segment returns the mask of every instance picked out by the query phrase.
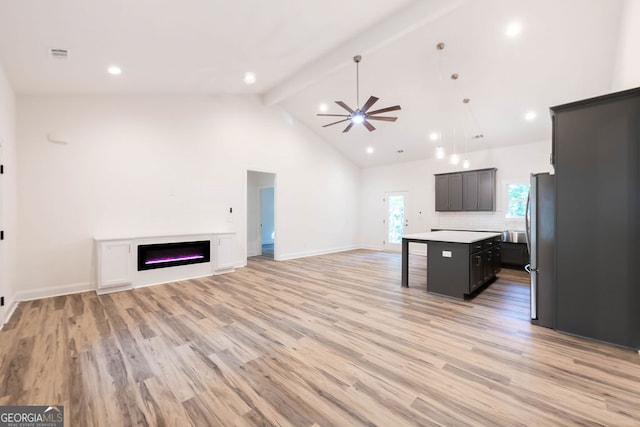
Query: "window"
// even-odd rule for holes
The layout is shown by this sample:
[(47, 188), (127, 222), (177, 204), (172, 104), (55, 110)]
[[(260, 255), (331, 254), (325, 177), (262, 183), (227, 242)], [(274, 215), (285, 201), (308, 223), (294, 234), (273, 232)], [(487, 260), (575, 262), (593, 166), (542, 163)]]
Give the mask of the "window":
[(525, 216), (526, 206), (530, 185), (528, 184), (507, 184), (507, 209), (506, 218), (524, 218)]

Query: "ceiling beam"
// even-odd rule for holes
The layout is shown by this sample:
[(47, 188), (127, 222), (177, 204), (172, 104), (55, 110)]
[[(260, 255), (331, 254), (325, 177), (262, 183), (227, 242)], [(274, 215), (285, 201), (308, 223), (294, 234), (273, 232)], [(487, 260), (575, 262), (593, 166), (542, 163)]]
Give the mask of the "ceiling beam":
[(287, 78), (280, 84), (271, 89), (263, 95), (263, 103), (270, 106), (278, 103), (305, 89), (326, 76), (352, 64), (352, 57), (356, 54), (367, 55), (448, 14), (470, 0), (416, 0), (406, 7), (349, 40), (332, 49), (330, 53), (308, 64)]

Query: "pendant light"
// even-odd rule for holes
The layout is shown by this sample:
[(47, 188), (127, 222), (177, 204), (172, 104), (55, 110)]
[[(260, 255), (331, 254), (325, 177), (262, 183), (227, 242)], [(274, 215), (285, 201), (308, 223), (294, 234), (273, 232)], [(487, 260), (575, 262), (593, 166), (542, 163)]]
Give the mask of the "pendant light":
[[(440, 160), (446, 158), (446, 152), (442, 144), (443, 144), (442, 131), (437, 134), (438, 145), (435, 150), (436, 159)], [(444, 43), (441, 42), (436, 45), (436, 49), (437, 49), (439, 53), (438, 57), (439, 63), (439, 80), (442, 81), (442, 53), (445, 47)]]
[[(453, 151), (450, 157), (450, 162), (452, 165), (456, 165), (459, 163), (460, 159), (459, 155), (457, 154), (456, 145), (456, 130), (454, 126), (453, 131)], [(453, 83), (452, 86), (452, 90), (454, 93), (454, 97), (455, 95), (455, 83), (458, 79), (459, 78), (459, 74), (455, 73), (450, 76), (450, 77)]]
[[(462, 165), (463, 169), (469, 169), (470, 165), (470, 163), (468, 159), (467, 151), (468, 135), (468, 112), (466, 108), (465, 110), (465, 125), (464, 148), (464, 160)], [(468, 105), (471, 99), (467, 98), (463, 98), (463, 104)]]

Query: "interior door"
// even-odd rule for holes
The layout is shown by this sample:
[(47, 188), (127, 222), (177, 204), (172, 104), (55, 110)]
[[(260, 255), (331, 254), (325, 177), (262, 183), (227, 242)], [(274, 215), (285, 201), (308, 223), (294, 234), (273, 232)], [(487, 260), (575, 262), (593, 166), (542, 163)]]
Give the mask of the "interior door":
[(383, 246), (385, 250), (401, 252), (402, 237), (405, 235), (409, 225), (408, 218), (408, 192), (392, 192), (390, 193), (385, 193), (383, 200), (384, 202), (384, 209), (385, 215), (383, 220), (384, 232)]

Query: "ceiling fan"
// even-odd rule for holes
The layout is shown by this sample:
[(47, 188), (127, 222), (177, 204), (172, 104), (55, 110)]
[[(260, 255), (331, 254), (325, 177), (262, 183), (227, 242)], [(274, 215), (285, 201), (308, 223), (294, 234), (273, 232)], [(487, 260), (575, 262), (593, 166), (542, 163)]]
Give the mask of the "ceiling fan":
[[(349, 122), (343, 132), (348, 132), (354, 124), (362, 124), (370, 131), (377, 129), (368, 121), (375, 120), (393, 122), (397, 121), (397, 117), (385, 117), (375, 116), (379, 114), (402, 109), (399, 105), (384, 108), (372, 111), (368, 111), (379, 98), (371, 95), (364, 105), (355, 109), (350, 108), (347, 104), (342, 101), (334, 101), (340, 106), (349, 112), (349, 114), (317, 114), (318, 116), (337, 117), (343, 117), (345, 118), (322, 126), (326, 127), (345, 122)], [(353, 59), (356, 64), (356, 101), (359, 106), (359, 64), (362, 59), (360, 55), (356, 55)]]

